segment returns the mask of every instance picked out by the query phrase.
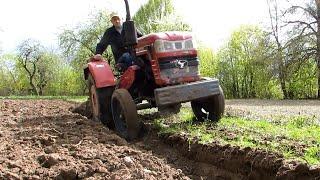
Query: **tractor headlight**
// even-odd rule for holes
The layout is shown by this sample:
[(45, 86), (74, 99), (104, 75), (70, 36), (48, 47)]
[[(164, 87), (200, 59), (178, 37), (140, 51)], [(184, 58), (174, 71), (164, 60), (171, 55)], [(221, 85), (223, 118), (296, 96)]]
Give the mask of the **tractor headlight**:
[(188, 40), (186, 40), (185, 43), (185, 47), (186, 49), (190, 49), (194, 48), (192, 39)]
[(195, 45), (194, 41), (191, 39), (186, 39), (188, 40), (176, 41), (172, 41), (160, 40), (156, 40), (154, 44), (154, 49), (155, 47), (156, 52), (168, 52), (172, 51), (187, 50), (194, 49), (196, 48)]
[(174, 50), (174, 47), (172, 42), (168, 41), (164, 41), (164, 49), (167, 51)]

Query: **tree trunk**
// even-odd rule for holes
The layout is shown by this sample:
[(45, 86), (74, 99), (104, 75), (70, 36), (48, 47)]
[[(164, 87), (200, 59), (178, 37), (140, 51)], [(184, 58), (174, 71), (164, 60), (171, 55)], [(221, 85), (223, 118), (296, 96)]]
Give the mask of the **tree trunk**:
[(282, 56), (280, 59), (279, 57), (279, 77), (282, 93), (283, 91), (284, 99), (289, 99), (288, 92), (286, 88), (286, 70), (283, 60)]
[(279, 73), (279, 77), (282, 93), (283, 91), (284, 99), (288, 99), (288, 94), (286, 88), (285, 78), (283, 72), (283, 68), (281, 68)]
[(283, 93), (284, 97), (284, 99), (288, 99), (288, 94), (286, 88), (285, 76), (283, 71), (284, 71), (283, 65), (282, 63), (282, 59), (280, 59), (279, 62), (279, 78), (281, 89)]
[(39, 96), (39, 93), (36, 87), (33, 82), (33, 77), (30, 77), (29, 82), (29, 83), (31, 87), (33, 92), (38, 96)]
[(42, 96), (43, 95), (43, 91), (42, 87), (40, 88), (39, 89), (39, 95)]
[(43, 91), (45, 87), (47, 84), (46, 76), (45, 75), (45, 71), (44, 69), (40, 69), (41, 67), (38, 68), (39, 80), (38, 87), (39, 91), (39, 95), (41, 96), (43, 95)]
[(232, 90), (233, 98), (239, 98), (239, 96), (238, 89), (239, 89), (238, 86), (239, 88), (237, 80), (237, 76), (232, 72), (232, 77), (231, 75), (232, 79)]
[[(316, 55), (317, 71), (318, 87), (317, 87), (318, 89), (316, 97), (319, 99), (320, 99), (320, 37), (319, 33), (320, 31), (318, 31), (317, 36), (317, 50)], [(318, 28), (320, 24), (320, 23), (319, 21)]]
[(317, 71), (318, 87), (317, 98), (320, 99), (320, 1), (318, 0), (316, 0), (317, 14), (317, 33), (316, 31), (317, 46), (316, 59), (317, 65)]
[(318, 78), (318, 87), (317, 98), (320, 99), (320, 61), (318, 57), (317, 56), (318, 61), (317, 59), (317, 64)]
[(277, 43), (278, 45), (277, 54), (278, 52), (277, 57), (279, 72), (279, 78), (278, 76), (280, 83), (281, 89), (283, 93), (284, 97), (284, 99), (288, 99), (288, 93), (286, 87), (286, 66), (283, 61), (283, 56), (281, 55), (282, 53), (282, 48), (280, 44), (281, 43)]
[(254, 76), (252, 70), (250, 70), (250, 86), (249, 84), (250, 90), (250, 98), (256, 98), (256, 94), (255, 87), (253, 81)]
[(246, 88), (247, 84), (246, 86), (247, 82), (246, 84), (247, 74), (247, 70), (245, 67), (244, 72), (244, 74), (242, 78), (244, 78), (242, 80), (241, 87), (241, 91), (240, 95), (241, 93), (241, 98), (247, 98), (247, 86)]
[(239, 98), (237, 96), (237, 92), (236, 85), (235, 81), (233, 79), (232, 86), (232, 90), (233, 98)]

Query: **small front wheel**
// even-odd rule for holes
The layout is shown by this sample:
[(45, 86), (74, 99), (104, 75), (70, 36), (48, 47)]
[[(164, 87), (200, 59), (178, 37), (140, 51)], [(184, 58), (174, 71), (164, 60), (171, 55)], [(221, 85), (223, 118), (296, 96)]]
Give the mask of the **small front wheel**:
[(220, 93), (216, 95), (203, 99), (191, 101), (191, 106), (197, 121), (203, 121), (207, 119), (208, 119), (213, 122), (218, 122), (221, 118), (223, 115), (225, 107), (225, 101), (223, 92), (221, 87), (219, 85), (219, 89)]
[(138, 120), (136, 105), (128, 91), (125, 89), (119, 89), (115, 90), (112, 96), (111, 104), (112, 108), (112, 113), (115, 126), (116, 130), (119, 134), (119, 135), (127, 140), (132, 140), (137, 138), (141, 129), (141, 123), (139, 119)]

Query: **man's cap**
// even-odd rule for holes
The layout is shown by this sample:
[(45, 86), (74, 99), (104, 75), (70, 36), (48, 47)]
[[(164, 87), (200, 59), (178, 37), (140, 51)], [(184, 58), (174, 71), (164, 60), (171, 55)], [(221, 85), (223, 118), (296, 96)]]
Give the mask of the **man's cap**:
[(110, 15), (110, 20), (114, 17), (116, 17), (120, 18), (121, 16), (116, 12), (112, 12)]

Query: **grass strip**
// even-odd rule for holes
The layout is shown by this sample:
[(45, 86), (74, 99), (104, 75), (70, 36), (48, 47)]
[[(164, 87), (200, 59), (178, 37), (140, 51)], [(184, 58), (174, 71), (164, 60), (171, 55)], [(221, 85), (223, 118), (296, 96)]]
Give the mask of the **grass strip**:
[(243, 148), (247, 147), (263, 149), (272, 152), (283, 154), (286, 159), (291, 160), (296, 160), (307, 163), (310, 165), (316, 165), (320, 164), (320, 124), (314, 119), (307, 117), (298, 116), (279, 123), (279, 121), (275, 122), (264, 120), (250, 120), (237, 117), (224, 117), (217, 123), (213, 123), (209, 121), (200, 122), (196, 122), (193, 116), (192, 110), (189, 108), (182, 108), (179, 114), (164, 118), (158, 118), (154, 121), (154, 125), (160, 129), (159, 133), (182, 134), (186, 134), (191, 139), (197, 139), (199, 142), (204, 144), (213, 142), (217, 142), (223, 144), (230, 144), (235, 146), (239, 146)]

